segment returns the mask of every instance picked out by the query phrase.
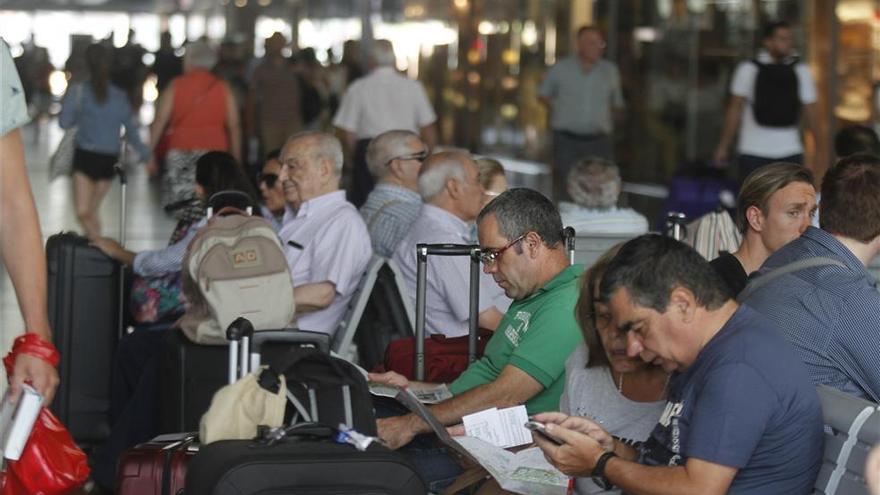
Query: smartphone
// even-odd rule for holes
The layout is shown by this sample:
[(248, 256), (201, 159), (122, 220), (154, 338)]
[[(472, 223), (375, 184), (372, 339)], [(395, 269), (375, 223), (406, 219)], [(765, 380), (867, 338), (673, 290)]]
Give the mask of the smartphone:
[(557, 445), (562, 445), (565, 443), (560, 440), (552, 436), (547, 432), (544, 424), (536, 421), (527, 421), (524, 426), (529, 430), (536, 433), (541, 436), (545, 439)]

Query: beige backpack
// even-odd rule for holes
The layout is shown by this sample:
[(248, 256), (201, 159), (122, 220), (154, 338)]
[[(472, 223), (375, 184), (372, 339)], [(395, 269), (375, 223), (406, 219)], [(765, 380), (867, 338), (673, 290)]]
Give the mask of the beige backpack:
[(264, 218), (249, 216), (236, 209), (237, 214), (212, 217), (190, 242), (182, 267), (183, 291), (188, 308), (180, 321), (180, 327), (188, 338), (196, 343), (211, 344), (226, 344), (226, 327), (239, 316), (249, 319), (256, 330), (282, 329), (292, 325), (295, 308), (291, 276), (279, 239), (269, 223)]

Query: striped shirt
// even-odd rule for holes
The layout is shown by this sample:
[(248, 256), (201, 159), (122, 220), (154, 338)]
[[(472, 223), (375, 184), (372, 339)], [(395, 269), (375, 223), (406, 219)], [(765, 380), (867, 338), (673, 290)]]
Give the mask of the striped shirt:
[(560, 202), (559, 207), (561, 217), (564, 225), (573, 227), (578, 235), (601, 234), (630, 234), (634, 236), (646, 233), (649, 227), (647, 219), (641, 214), (630, 208), (588, 209), (573, 203), (565, 202)]
[(807, 366), (814, 383), (828, 385), (857, 396), (880, 402), (880, 293), (875, 279), (849, 249), (829, 233), (809, 226), (802, 236), (783, 247), (771, 256), (759, 270), (759, 274), (801, 259), (820, 256), (840, 260), (847, 267), (827, 266), (808, 268), (781, 276), (752, 293), (744, 303), (773, 320), (783, 331)]
[(132, 269), (134, 273), (143, 277), (157, 277), (181, 271), (183, 261), (188, 245), (200, 228), (206, 225), (208, 219), (203, 219), (191, 224), (185, 236), (177, 242), (160, 249), (139, 252), (135, 256)]
[(380, 183), (370, 193), (360, 212), (368, 228), (374, 252), (379, 256), (390, 258), (398, 245), (410, 229), (413, 223), (419, 215), (422, 205), (422, 200), (418, 193), (406, 188), (390, 184)]

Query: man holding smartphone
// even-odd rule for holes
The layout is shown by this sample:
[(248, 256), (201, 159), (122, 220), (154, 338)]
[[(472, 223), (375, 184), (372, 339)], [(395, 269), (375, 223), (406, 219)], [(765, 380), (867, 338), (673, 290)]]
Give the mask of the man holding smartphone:
[(810, 493), (821, 463), (823, 426), (820, 402), (803, 363), (768, 319), (730, 299), (721, 280), (705, 260), (689, 247), (671, 238), (648, 234), (627, 242), (609, 265), (600, 285), (600, 299), (609, 306), (619, 331), (627, 333), (627, 354), (661, 365), (671, 374), (666, 408), (647, 441), (634, 446), (622, 444), (592, 420), (555, 413), (538, 414), (534, 420), (546, 423), (546, 432), (564, 443), (561, 447), (538, 436), (537, 442), (552, 464), (568, 476), (590, 476), (605, 490), (615, 486), (628, 493), (668, 494), (677, 493)]

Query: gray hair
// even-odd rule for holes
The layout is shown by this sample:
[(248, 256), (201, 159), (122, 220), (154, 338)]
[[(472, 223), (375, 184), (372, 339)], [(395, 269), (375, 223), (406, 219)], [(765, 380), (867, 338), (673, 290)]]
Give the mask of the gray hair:
[(567, 192), (574, 202), (583, 207), (593, 209), (606, 209), (616, 207), (621, 187), (621, 180), (618, 167), (612, 161), (596, 157), (588, 157), (578, 161), (567, 176)]
[(466, 183), (467, 177), (464, 162), (470, 158), (469, 154), (458, 151), (434, 153), (424, 162), (418, 178), (418, 186), (420, 194), (425, 202), (429, 202), (443, 192), (449, 179), (453, 178), (461, 183)]
[(373, 177), (377, 179), (383, 179), (389, 172), (389, 168), (387, 165), (392, 159), (406, 154), (410, 151), (407, 147), (408, 142), (414, 138), (420, 140), (420, 136), (415, 133), (407, 130), (392, 130), (383, 133), (372, 139), (368, 145), (366, 153), (366, 160), (370, 171)]
[(341, 177), (343, 168), (344, 160), (342, 145), (340, 141), (334, 136), (325, 132), (315, 131), (305, 131), (293, 135), (289, 137), (285, 145), (302, 140), (306, 142), (307, 149), (306, 153), (314, 160), (327, 159), (333, 166), (333, 171), (337, 177)]
[(376, 66), (383, 67), (394, 67), (396, 63), (396, 59), (393, 47), (390, 41), (382, 39), (380, 40), (375, 40), (372, 45), (371, 54), (372, 59)]
[[(537, 191), (526, 188), (512, 188), (502, 193), (486, 205), (479, 214), (476, 220), (478, 226), (487, 216), (495, 214), (501, 233), (509, 242), (530, 231), (536, 232), (547, 247), (555, 248), (563, 241), (562, 222), (559, 212), (550, 200)], [(517, 252), (521, 252), (521, 248), (517, 245)]]
[(201, 41), (196, 41), (185, 44), (184, 64), (190, 67), (209, 70), (213, 68), (217, 61), (217, 53), (208, 43)]

